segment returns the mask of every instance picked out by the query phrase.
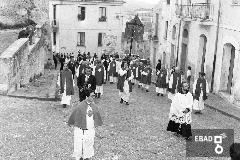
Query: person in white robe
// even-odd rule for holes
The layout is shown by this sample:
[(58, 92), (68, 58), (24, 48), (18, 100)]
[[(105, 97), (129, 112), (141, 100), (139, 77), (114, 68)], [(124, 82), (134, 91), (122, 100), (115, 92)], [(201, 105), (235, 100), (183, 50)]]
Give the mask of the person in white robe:
[(74, 151), (72, 157), (73, 157), (77, 160), (82, 159), (89, 159), (93, 157), (94, 155), (94, 144), (95, 132), (95, 128), (100, 126), (103, 124), (99, 109), (94, 102), (94, 99), (95, 95), (92, 91), (92, 93), (88, 93), (87, 98), (83, 101), (75, 108), (70, 117), (68, 121), (68, 125), (74, 127)]
[(194, 101), (193, 108), (195, 111), (196, 109), (195, 114), (202, 114), (202, 112), (204, 109), (204, 103), (207, 98), (207, 94), (209, 93), (209, 88), (207, 80), (205, 78), (205, 73), (201, 72), (199, 74), (199, 78), (195, 80), (194, 84), (193, 85)]
[(187, 140), (192, 136), (191, 129), (192, 116), (191, 115), (192, 112), (193, 98), (192, 94), (189, 91), (189, 86), (187, 82), (183, 80), (182, 85), (182, 90), (180, 94), (179, 92), (173, 97), (170, 109), (169, 118), (169, 122), (167, 127), (167, 131), (170, 131), (176, 133), (174, 134), (179, 134), (186, 138)]
[(128, 105), (129, 105), (130, 94), (132, 91), (132, 83), (131, 81), (134, 77), (132, 72), (127, 65), (127, 62), (123, 62), (121, 66), (121, 69), (119, 71), (119, 76), (118, 80), (117, 87), (119, 90), (119, 95), (121, 98), (120, 103), (121, 103), (125, 102), (127, 106)]
[(60, 74), (59, 72), (57, 83), (60, 88), (61, 95), (62, 95), (61, 99), (61, 103), (65, 109), (68, 104), (70, 106), (71, 99), (71, 95), (74, 95), (74, 88), (73, 88), (75, 84), (73, 78), (73, 76), (71, 70), (68, 69), (67, 64), (68, 63), (64, 63), (64, 69), (60, 71)]

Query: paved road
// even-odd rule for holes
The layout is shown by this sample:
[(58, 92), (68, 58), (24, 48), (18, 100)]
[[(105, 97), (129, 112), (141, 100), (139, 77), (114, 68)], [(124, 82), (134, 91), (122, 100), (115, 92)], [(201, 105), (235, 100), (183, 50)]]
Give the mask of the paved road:
[[(185, 158), (185, 139), (176, 137), (166, 131), (166, 127), (168, 122), (168, 115), (170, 104), (166, 97), (157, 97), (152, 85), (149, 94), (137, 88), (134, 88), (131, 98), (129, 106), (119, 103), (118, 91), (115, 85), (104, 85), (104, 96), (96, 102), (104, 110), (104, 126), (97, 128), (95, 144), (95, 156), (93, 160), (165, 160), (179, 160), (186, 159), (201, 160), (205, 158)], [(63, 109), (58, 102), (47, 102), (35, 100), (29, 100), (5, 97), (0, 97), (0, 159), (8, 160), (13, 159), (30, 160), (34, 159), (43, 160), (72, 160), (71, 156), (73, 149), (73, 129), (68, 127), (65, 123), (74, 107)], [(220, 128), (235, 129), (235, 140), (239, 142), (240, 138), (240, 122), (206, 108), (203, 115), (193, 115), (193, 119), (192, 128), (200, 129), (203, 128)], [(78, 105), (78, 98), (77, 93), (73, 98), (73, 104)]]

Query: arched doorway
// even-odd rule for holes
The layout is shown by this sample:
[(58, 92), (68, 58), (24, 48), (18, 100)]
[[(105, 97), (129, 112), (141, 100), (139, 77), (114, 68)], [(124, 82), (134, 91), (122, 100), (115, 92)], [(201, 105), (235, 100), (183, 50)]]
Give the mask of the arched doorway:
[(223, 50), (222, 64), (221, 75), (220, 87), (220, 91), (227, 92), (229, 94), (233, 93), (232, 92), (231, 88), (232, 90), (233, 74), (234, 65), (235, 53), (235, 47), (231, 44), (228, 43), (224, 45)]
[(186, 64), (187, 57), (188, 43), (188, 30), (186, 29), (183, 30), (182, 46), (181, 54), (180, 69), (184, 72), (185, 72)]
[(197, 67), (197, 73), (201, 71), (201, 72), (205, 72), (205, 64), (206, 50), (207, 38), (206, 36), (202, 34), (200, 37), (199, 42), (198, 58)]

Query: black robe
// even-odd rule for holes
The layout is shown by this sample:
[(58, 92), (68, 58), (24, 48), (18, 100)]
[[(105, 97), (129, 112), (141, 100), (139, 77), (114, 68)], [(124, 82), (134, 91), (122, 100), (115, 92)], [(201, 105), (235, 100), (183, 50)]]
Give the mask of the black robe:
[(72, 72), (68, 69), (67, 68), (63, 70), (61, 70), (60, 75), (60, 83), (61, 93), (64, 93), (64, 88), (65, 82), (66, 80), (66, 95), (74, 95), (73, 80), (72, 76)]
[(89, 91), (94, 92), (96, 89), (96, 80), (95, 76), (91, 75), (89, 77), (87, 83), (85, 80), (86, 75), (84, 74), (80, 74), (77, 80), (77, 85), (79, 89), (79, 95), (80, 101), (81, 101), (85, 100), (87, 95)]

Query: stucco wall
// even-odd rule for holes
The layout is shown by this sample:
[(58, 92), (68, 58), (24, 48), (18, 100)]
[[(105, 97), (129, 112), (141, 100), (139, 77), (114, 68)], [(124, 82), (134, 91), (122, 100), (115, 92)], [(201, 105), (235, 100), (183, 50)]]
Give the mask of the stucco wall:
[[(56, 18), (59, 25), (59, 29), (57, 33), (57, 39), (56, 46), (52, 46), (54, 47), (56, 52), (73, 52), (77, 54), (77, 52), (79, 49), (83, 52), (91, 52), (91, 54), (97, 53), (101, 53), (104, 47), (98, 47), (98, 33), (105, 33), (108, 35), (112, 35), (117, 36), (117, 40), (115, 49), (117, 53), (121, 51), (121, 40), (122, 36), (123, 24), (122, 17), (116, 18), (116, 16), (122, 14), (122, 5), (111, 5), (107, 3), (102, 3), (90, 4), (86, 5), (85, 3), (77, 2), (69, 2), (62, 5), (57, 5)], [(77, 32), (85, 32), (85, 47), (77, 46)], [(86, 7), (85, 20), (81, 21), (78, 21), (77, 14), (78, 16), (78, 6)], [(106, 22), (99, 22), (99, 7), (106, 7), (106, 15), (107, 19)], [(53, 18), (53, 4), (57, 4), (57, 2), (51, 2), (49, 6), (50, 10), (49, 17), (51, 22)]]
[(0, 59), (0, 93), (4, 93), (5, 94), (16, 90), (22, 86), (27, 85), (25, 84), (29, 83), (30, 78), (33, 78), (34, 76), (44, 72), (44, 64), (46, 52), (47, 52), (44, 45), (43, 40), (43, 36), (39, 37), (37, 37), (34, 44), (30, 45), (29, 44), (29, 39), (27, 38), (22, 38), (17, 40), (11, 45), (1, 54)]

